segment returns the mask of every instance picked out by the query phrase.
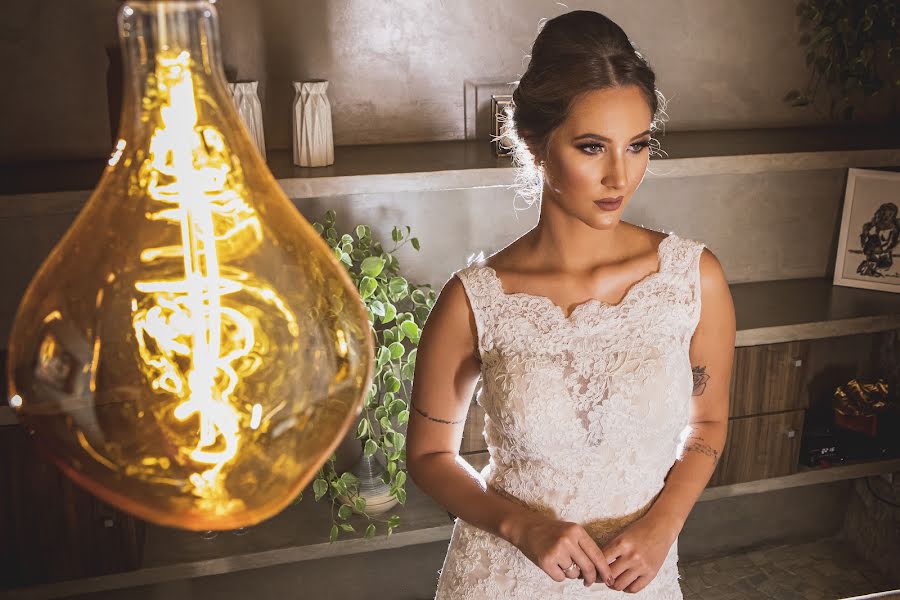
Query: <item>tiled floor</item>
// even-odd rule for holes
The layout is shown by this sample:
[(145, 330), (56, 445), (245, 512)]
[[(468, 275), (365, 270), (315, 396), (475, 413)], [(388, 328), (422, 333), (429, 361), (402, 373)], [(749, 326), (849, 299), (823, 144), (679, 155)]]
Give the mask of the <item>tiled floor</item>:
[(801, 544), (773, 545), (745, 553), (692, 562), (679, 562), (684, 600), (752, 600), (767, 599), (790, 600), (832, 600), (900, 588), (900, 572), (893, 580), (874, 570), (844, 542), (835, 537)]

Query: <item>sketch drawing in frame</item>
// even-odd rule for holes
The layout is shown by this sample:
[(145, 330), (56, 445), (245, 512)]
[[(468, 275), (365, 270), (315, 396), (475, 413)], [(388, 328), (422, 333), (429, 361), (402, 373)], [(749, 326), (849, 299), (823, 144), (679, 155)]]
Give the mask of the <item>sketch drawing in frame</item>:
[(897, 214), (900, 203), (900, 172), (850, 168), (848, 174), (833, 282), (837, 285), (900, 293), (900, 219)]

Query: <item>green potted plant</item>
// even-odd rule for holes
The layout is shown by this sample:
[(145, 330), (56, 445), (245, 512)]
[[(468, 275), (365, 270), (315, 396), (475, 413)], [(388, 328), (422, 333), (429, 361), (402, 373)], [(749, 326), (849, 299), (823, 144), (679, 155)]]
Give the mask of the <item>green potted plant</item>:
[[(833, 93), (830, 102), (830, 113), (833, 118), (838, 113), (842, 119), (852, 119), (854, 112), (867, 98), (878, 95), (882, 90), (900, 87), (900, 74), (897, 67), (900, 56), (900, 27), (898, 21), (899, 0), (804, 0), (797, 3), (796, 14), (800, 17), (803, 33), (799, 42), (807, 48), (806, 63), (810, 70), (810, 76), (804, 90), (791, 89), (782, 99), (794, 106), (805, 106), (811, 104), (823, 82)], [(891, 109), (896, 115), (896, 102)]]
[[(417, 252), (420, 248), (419, 240), (411, 235), (411, 227), (392, 229), (393, 248), (385, 250), (381, 243), (372, 239), (370, 227), (363, 224), (354, 228), (355, 237), (348, 233), (339, 234), (335, 227), (335, 211), (327, 210), (322, 223), (314, 222), (313, 226), (331, 247), (336, 256), (346, 267), (366, 307), (375, 341), (376, 370), (355, 432), (363, 459), (368, 459), (360, 472), (372, 475), (372, 465), (383, 465), (379, 482), (397, 503), (404, 504), (406, 500), (405, 431), (409, 416), (409, 399), (420, 332), (437, 296), (430, 285), (414, 285), (401, 275), (396, 251), (408, 242)], [(332, 504), (331, 542), (335, 541), (341, 532), (356, 531), (349, 519), (354, 513), (365, 516), (369, 522), (364, 534), (367, 539), (376, 533), (376, 522), (383, 522), (388, 536), (400, 523), (399, 515), (381, 518), (382, 509), (368, 511), (366, 499), (360, 488), (360, 478), (349, 470), (341, 472), (336, 467), (336, 453), (332, 455), (315, 477), (312, 487), (316, 502), (326, 497)]]

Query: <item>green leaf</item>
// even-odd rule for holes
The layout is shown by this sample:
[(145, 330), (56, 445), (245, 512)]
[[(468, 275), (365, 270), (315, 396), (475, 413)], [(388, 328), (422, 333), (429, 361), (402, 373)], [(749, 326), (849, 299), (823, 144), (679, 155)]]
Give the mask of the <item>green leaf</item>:
[(391, 431), (392, 427), (388, 417), (382, 417), (382, 418), (378, 420), (384, 431)]
[(385, 314), (383, 318), (382, 316), (381, 322), (384, 324), (390, 323), (396, 316), (397, 312), (396, 307), (391, 303), (385, 303)]
[(418, 289), (412, 291), (410, 296), (411, 300), (416, 304), (423, 304), (426, 302), (426, 298), (425, 293)]
[(414, 363), (406, 362), (401, 369), (400, 374), (402, 379), (408, 380), (412, 380), (414, 377), (414, 373), (415, 367)]
[(388, 285), (388, 288), (391, 294), (395, 296), (400, 296), (401, 298), (406, 295), (408, 287), (408, 283), (406, 279), (399, 276), (390, 278)]
[(374, 439), (369, 438), (366, 442), (364, 448), (364, 454), (369, 457), (375, 454), (378, 448), (377, 444)]
[(400, 324), (400, 328), (406, 336), (408, 336), (411, 340), (415, 342), (419, 339), (420, 331), (418, 326), (413, 320), (407, 320)]
[(357, 485), (359, 480), (353, 473), (349, 472), (345, 472), (341, 474), (340, 479), (348, 486), (352, 486)]
[(313, 227), (318, 234), (322, 235), (324, 231), (324, 229), (323, 225), (317, 222), (313, 223)]
[(420, 250), (420, 246), (418, 238), (414, 237), (410, 239), (410, 241), (415, 250)]
[(398, 471), (395, 478), (394, 485), (398, 487), (402, 487), (406, 481), (407, 476), (405, 471)]
[(329, 539), (332, 543), (337, 540), (338, 534), (338, 528), (336, 524), (334, 524), (331, 528)]
[(384, 364), (390, 361), (391, 355), (389, 348), (382, 345), (379, 349), (377, 358), (376, 367), (378, 369), (382, 368)]
[(349, 523), (343, 523), (341, 524), (340, 525), (341, 529), (345, 531), (346, 532), (351, 532), (355, 531), (354, 527)]
[(359, 496), (357, 496), (354, 501), (355, 509), (360, 513), (364, 513), (366, 509), (366, 498)]
[(401, 488), (402, 489), (397, 489), (395, 497), (397, 498), (400, 504), (405, 504), (407, 496), (407, 494), (406, 490)]
[(385, 309), (384, 305), (381, 301), (377, 300), (373, 300), (369, 306), (373, 313), (378, 316), (383, 316), (385, 313)]
[(397, 470), (397, 465), (395, 461), (389, 461), (386, 468), (391, 478), (393, 477)]
[(409, 419), (410, 414), (409, 410), (402, 410), (397, 416), (398, 424), (402, 425), (407, 423)]
[(392, 360), (398, 359), (402, 357), (405, 351), (405, 348), (402, 343), (398, 342), (393, 342), (389, 347), (390, 352)]
[(359, 225), (355, 228), (355, 232), (358, 239), (362, 239), (367, 236), (367, 231), (368, 227), (364, 225)]
[(376, 256), (370, 256), (362, 261), (360, 269), (363, 273), (372, 277), (376, 277), (381, 274), (385, 265), (384, 259)]
[(328, 486), (327, 482), (323, 479), (319, 478), (314, 481), (313, 487), (314, 495), (314, 499), (317, 501), (327, 492)]
[(395, 243), (396, 242), (400, 241), (402, 238), (402, 233), (400, 229), (395, 226), (394, 226), (392, 230), (392, 239)]
[(346, 504), (342, 504), (338, 511), (338, 517), (344, 520), (348, 519), (352, 513), (352, 509), (350, 505)]
[(373, 524), (369, 524), (365, 532), (364, 537), (368, 539), (368, 538), (372, 538), (375, 534), (375, 525)]
[(417, 348), (413, 348), (408, 354), (407, 357), (407, 361), (410, 363), (415, 363), (417, 355)]
[(376, 420), (379, 420), (389, 415), (386, 407), (382, 406), (379, 406), (375, 411), (374, 416)]
[(388, 520), (388, 525), (392, 527), (397, 527), (400, 523), (400, 516), (398, 515), (391, 515)]
[(325, 222), (327, 226), (331, 226), (335, 223), (336, 214), (333, 209), (328, 209), (325, 214)]
[(357, 438), (362, 438), (368, 433), (369, 429), (369, 423), (367, 419), (364, 418), (360, 420), (357, 430)]
[(378, 285), (376, 280), (373, 278), (368, 276), (364, 276), (361, 280), (359, 286), (360, 295), (364, 299), (372, 295), (372, 294), (376, 289)]
[(405, 442), (405, 435), (399, 432), (395, 432), (393, 440), (394, 446), (399, 449), (404, 446)]

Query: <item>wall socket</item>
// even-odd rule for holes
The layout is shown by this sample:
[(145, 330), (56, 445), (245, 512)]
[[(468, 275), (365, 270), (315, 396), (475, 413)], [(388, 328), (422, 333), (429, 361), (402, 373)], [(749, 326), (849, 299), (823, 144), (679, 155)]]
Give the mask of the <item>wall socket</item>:
[(512, 76), (509, 81), (486, 81), (464, 80), (464, 127), (466, 140), (488, 140), (492, 139), (493, 115), (491, 108), (491, 95), (512, 94), (515, 88)]

